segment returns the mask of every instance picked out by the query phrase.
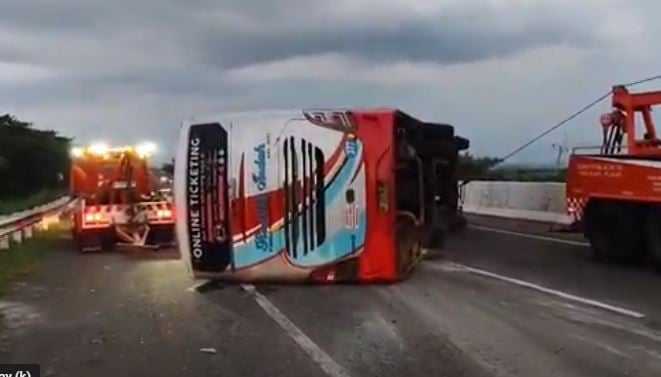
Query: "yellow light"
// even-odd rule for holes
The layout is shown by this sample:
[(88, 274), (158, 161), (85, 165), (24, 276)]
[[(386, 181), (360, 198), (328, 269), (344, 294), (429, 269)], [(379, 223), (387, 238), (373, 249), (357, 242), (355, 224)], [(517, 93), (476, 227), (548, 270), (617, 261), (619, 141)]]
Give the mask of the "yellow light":
[(70, 152), (72, 157), (77, 158), (79, 158), (83, 156), (84, 154), (84, 149), (80, 147), (73, 147)]
[(89, 152), (96, 155), (104, 155), (109, 152), (108, 151), (109, 149), (106, 143), (94, 143), (88, 148)]
[(156, 150), (156, 146), (154, 143), (150, 142), (146, 142), (136, 146), (135, 149), (136, 152), (140, 158), (144, 158), (149, 157), (154, 154)]
[(157, 217), (162, 218), (168, 218), (172, 217), (172, 211), (168, 209), (164, 209), (162, 210), (158, 210), (157, 213)]

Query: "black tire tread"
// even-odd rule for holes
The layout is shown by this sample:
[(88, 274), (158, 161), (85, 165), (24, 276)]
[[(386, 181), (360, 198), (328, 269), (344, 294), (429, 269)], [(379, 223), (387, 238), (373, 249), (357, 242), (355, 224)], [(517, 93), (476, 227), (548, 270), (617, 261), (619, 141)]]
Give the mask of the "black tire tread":
[(643, 224), (644, 213), (638, 205), (614, 201), (600, 201), (591, 203), (586, 210), (585, 223), (585, 233), (590, 242), (596, 258), (601, 261), (624, 263), (639, 263), (645, 254), (645, 235)]

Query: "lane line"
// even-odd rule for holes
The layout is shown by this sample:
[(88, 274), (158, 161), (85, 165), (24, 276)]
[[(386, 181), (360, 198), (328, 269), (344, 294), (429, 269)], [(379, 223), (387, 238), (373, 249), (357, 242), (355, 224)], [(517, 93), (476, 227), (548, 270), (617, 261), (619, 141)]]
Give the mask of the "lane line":
[(243, 290), (252, 295), (260, 307), (289, 335), (306, 354), (311, 357), (328, 376), (335, 377), (350, 377), (350, 374), (342, 366), (337, 363), (324, 351), (278, 309), (270, 300), (256, 290), (255, 286), (250, 284), (241, 284)]
[(579, 321), (583, 323), (592, 324), (596, 324), (605, 326), (613, 328), (624, 332), (628, 332), (648, 339), (661, 344), (661, 336), (659, 336), (657, 332), (647, 329), (643, 327), (643, 329), (638, 328), (634, 328), (629, 324), (625, 324), (621, 325), (616, 323), (598, 318), (593, 318), (589, 319), (574, 317), (573, 320)]
[(591, 306), (638, 319), (645, 318), (645, 314), (624, 308), (612, 305), (599, 301), (567, 293), (518, 279), (509, 277), (484, 270), (453, 262), (434, 263), (430, 262), (431, 267), (439, 269), (448, 272), (459, 271), (463, 271), (495, 279), (499, 280), (519, 286), (562, 298), (568, 300)]
[(658, 359), (661, 360), (661, 354), (655, 351), (644, 348), (645, 352), (649, 354), (649, 355)]
[(623, 358), (631, 358), (621, 351), (607, 344), (591, 338), (585, 337), (576, 333), (570, 333), (570, 337), (580, 340), (586, 343), (591, 344), (613, 354), (614, 354)]
[(468, 227), (473, 229), (515, 236), (533, 239), (564, 244), (575, 246), (590, 247), (590, 245), (588, 242), (574, 241), (550, 237), (541, 236), (518, 232), (511, 231), (500, 229), (477, 225), (468, 225)]

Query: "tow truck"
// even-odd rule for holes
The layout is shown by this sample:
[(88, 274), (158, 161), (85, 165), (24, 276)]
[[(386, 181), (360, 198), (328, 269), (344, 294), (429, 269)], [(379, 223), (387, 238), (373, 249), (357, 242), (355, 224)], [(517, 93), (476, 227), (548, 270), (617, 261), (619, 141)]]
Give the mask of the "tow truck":
[(638, 262), (648, 259), (661, 271), (661, 141), (655, 128), (651, 107), (661, 104), (661, 91), (632, 93), (624, 86), (615, 86), (612, 91), (612, 111), (601, 116), (603, 140), (601, 146), (594, 148), (576, 148), (570, 158), (568, 171), (566, 199), (568, 212), (589, 241), (596, 257), (603, 260), (623, 262)]
[(83, 147), (75, 147), (71, 150), (70, 193), (77, 201), (72, 213), (72, 233), (79, 250), (83, 252), (106, 249), (115, 245), (154, 249), (172, 244), (174, 236), (174, 219), (171, 201), (158, 193), (158, 180), (150, 169), (149, 161), (155, 149), (155, 145), (151, 143), (129, 146), (110, 147), (103, 143), (98, 143)]

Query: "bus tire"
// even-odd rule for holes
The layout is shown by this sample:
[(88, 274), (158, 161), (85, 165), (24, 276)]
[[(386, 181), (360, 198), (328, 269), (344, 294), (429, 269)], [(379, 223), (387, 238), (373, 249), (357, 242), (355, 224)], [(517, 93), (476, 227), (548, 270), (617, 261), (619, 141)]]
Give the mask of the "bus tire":
[(599, 261), (623, 263), (633, 263), (640, 262), (645, 253), (645, 236), (643, 231), (642, 210), (636, 205), (611, 201), (592, 202), (585, 211), (585, 233), (591, 245), (595, 258)]
[(645, 229), (647, 245), (651, 262), (654, 268), (661, 273), (661, 207), (652, 207), (647, 211), (647, 215), (645, 219)]

